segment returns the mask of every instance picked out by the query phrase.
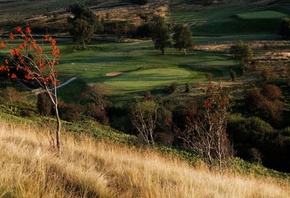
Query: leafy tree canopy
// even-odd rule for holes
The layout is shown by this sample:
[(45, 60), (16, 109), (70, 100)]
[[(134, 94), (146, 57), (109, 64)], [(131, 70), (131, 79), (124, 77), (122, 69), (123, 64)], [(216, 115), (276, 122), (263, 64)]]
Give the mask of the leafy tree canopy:
[(83, 3), (77, 3), (72, 5), (71, 5), (68, 10), (73, 16), (74, 17), (68, 17), (68, 21), (72, 26), (70, 33), (73, 37), (73, 41), (75, 42), (78, 47), (80, 43), (81, 43), (84, 49), (86, 47), (85, 43), (89, 42), (93, 36), (93, 35), (96, 30), (98, 22), (98, 20), (95, 14), (90, 10), (88, 6)]
[(174, 27), (174, 33), (173, 38), (174, 42), (175, 42), (173, 46), (179, 50), (184, 49), (184, 53), (186, 54), (186, 49), (187, 47), (191, 47), (193, 43), (192, 36), (192, 34), (188, 26), (179, 24)]
[(169, 25), (165, 23), (165, 19), (163, 17), (159, 16), (154, 16), (151, 21), (150, 24), (151, 37), (154, 42), (155, 48), (161, 50), (162, 54), (166, 53), (165, 52), (165, 48), (171, 46), (170, 37), (170, 30)]

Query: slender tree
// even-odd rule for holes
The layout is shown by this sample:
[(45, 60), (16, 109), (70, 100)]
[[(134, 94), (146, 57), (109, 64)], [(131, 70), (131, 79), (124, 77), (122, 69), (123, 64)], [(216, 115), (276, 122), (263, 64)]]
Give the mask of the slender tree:
[(211, 86), (208, 90), (206, 97), (202, 99), (196, 103), (189, 102), (185, 105), (188, 106), (185, 119), (186, 123), (185, 128), (182, 130), (175, 127), (175, 131), (177, 136), (181, 138), (185, 143), (207, 163), (211, 169), (217, 161), (220, 172), (232, 154), (231, 149), (229, 141), (227, 137), (226, 129), (227, 125), (227, 110), (229, 106), (229, 100), (226, 94), (225, 95), (220, 87)]
[(58, 60), (60, 57), (60, 49), (56, 45), (56, 40), (49, 35), (45, 35), (42, 42), (50, 42), (50, 52), (45, 54), (45, 48), (41, 45), (39, 45), (32, 35), (29, 27), (26, 27), (23, 31), (21, 27), (17, 27), (9, 36), (10, 41), (4, 42), (0, 42), (0, 46), (4, 49), (6, 47), (10, 47), (10, 52), (8, 56), (3, 52), (6, 57), (4, 65), (0, 65), (0, 71), (7, 74), (11, 78), (30, 87), (30, 88), (41, 89), (42, 91), (47, 93), (53, 106), (55, 112), (56, 120), (57, 121), (55, 134), (56, 136), (55, 140), (55, 144), (58, 150), (59, 155), (61, 155), (61, 145), (60, 138), (61, 126), (61, 122), (58, 109), (57, 86), (60, 84), (57, 78), (57, 72), (54, 67), (59, 64)]
[(165, 48), (166, 48), (171, 46), (170, 37), (170, 30), (169, 25), (165, 23), (165, 19), (163, 17), (159, 16), (154, 16), (151, 21), (150, 23), (150, 27), (151, 37), (154, 42), (155, 48), (161, 50), (161, 54), (165, 54)]
[(153, 101), (146, 101), (142, 102), (138, 102), (132, 105), (131, 108), (131, 119), (132, 123), (138, 132), (143, 141), (149, 146), (154, 145), (155, 141), (154, 140), (153, 134), (156, 127), (156, 123), (158, 118), (158, 104)]

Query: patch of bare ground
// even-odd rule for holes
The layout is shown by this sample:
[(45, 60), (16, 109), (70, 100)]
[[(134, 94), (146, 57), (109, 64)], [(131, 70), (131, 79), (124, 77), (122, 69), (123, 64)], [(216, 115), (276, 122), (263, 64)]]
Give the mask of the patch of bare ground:
[(144, 5), (126, 5), (114, 7), (101, 7), (93, 6), (92, 9), (100, 18), (103, 18), (108, 20), (112, 22), (118, 22), (125, 21), (136, 26), (141, 24), (144, 21), (140, 18), (140, 14), (146, 15), (150, 17), (154, 15), (159, 15), (164, 16), (167, 14), (168, 10), (169, 4), (168, 0), (153, 1), (153, 0), (148, 3)]
[(111, 76), (109, 77), (118, 76), (124, 73), (125, 72), (109, 72), (111, 73), (107, 73), (106, 76)]

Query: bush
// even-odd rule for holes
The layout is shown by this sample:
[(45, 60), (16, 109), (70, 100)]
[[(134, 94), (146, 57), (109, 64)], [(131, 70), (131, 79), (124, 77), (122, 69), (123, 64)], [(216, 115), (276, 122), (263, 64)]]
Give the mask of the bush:
[(130, 0), (131, 2), (131, 3), (135, 4), (144, 5), (149, 1), (147, 0)]
[(245, 109), (249, 111), (252, 115), (256, 115), (260, 117), (267, 122), (271, 123), (274, 126), (278, 127), (280, 126), (283, 119), (283, 117), (284, 103), (280, 100), (282, 97), (282, 92), (280, 88), (274, 85), (265, 85), (261, 90), (256, 88), (252, 89), (247, 93), (246, 98), (245, 105)]
[(265, 85), (261, 91), (261, 94), (267, 98), (268, 99), (272, 101), (279, 100), (282, 98), (282, 91), (278, 86), (274, 85)]
[(208, 80), (212, 80), (213, 76), (214, 75), (210, 72), (207, 72), (205, 75), (206, 79)]
[(171, 85), (166, 85), (164, 89), (165, 89), (165, 92), (170, 93), (172, 93), (176, 91), (177, 89), (177, 83), (173, 82), (175, 83), (169, 84)]
[(271, 73), (270, 73), (269, 69), (264, 69), (261, 74), (263, 81), (269, 81), (271, 77)]
[(281, 36), (288, 37), (290, 37), (290, 18), (283, 18), (281, 21), (279, 28), (279, 33), (277, 33)]
[(93, 103), (88, 103), (87, 105), (86, 103), (85, 114), (88, 116), (90, 116), (94, 118), (101, 123), (105, 125), (108, 125), (109, 123), (109, 117), (108, 117), (105, 109), (100, 105)]
[(8, 101), (12, 103), (15, 102), (19, 101), (20, 97), (20, 94), (19, 93), (15, 88), (11, 87), (6, 87), (4, 90), (0, 91), (0, 96), (4, 98)]
[(71, 103), (67, 104), (61, 101), (59, 101), (59, 111), (61, 119), (71, 122), (77, 122), (81, 120), (81, 116), (83, 111), (83, 109), (81, 105), (76, 103)]
[(240, 116), (239, 117), (229, 118), (228, 122), (227, 131), (233, 144), (238, 157), (242, 157), (244, 159), (249, 161), (253, 161), (257, 162), (258, 158), (262, 156), (262, 151), (268, 143), (267, 139), (275, 132), (272, 126), (261, 119), (257, 117), (244, 118)]
[(149, 38), (151, 35), (150, 25), (148, 23), (144, 23), (146, 24), (143, 24), (137, 27), (133, 34), (133, 37), (136, 38)]
[(45, 92), (38, 94), (37, 101), (37, 109), (40, 115), (45, 116), (50, 116), (52, 111), (52, 104), (48, 94)]
[(230, 74), (232, 81), (235, 81), (236, 77), (236, 72), (235, 71), (231, 69), (230, 72)]

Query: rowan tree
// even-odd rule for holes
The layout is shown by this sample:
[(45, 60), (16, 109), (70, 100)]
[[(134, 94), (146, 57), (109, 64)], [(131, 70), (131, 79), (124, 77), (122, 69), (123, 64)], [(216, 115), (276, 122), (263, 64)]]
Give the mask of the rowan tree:
[(38, 41), (33, 37), (31, 33), (31, 29), (27, 27), (23, 29), (21, 27), (17, 27), (11, 32), (9, 36), (9, 40), (0, 42), (0, 46), (3, 50), (7, 47), (10, 49), (9, 54), (4, 53), (6, 57), (3, 65), (0, 66), (0, 72), (7, 74), (8, 77), (22, 84), (27, 88), (32, 89), (36, 89), (40, 92), (46, 92), (49, 97), (54, 109), (56, 118), (55, 144), (58, 150), (59, 155), (61, 155), (61, 144), (60, 140), (61, 124), (58, 108), (57, 87), (60, 83), (58, 80), (57, 75), (58, 72), (55, 70), (55, 66), (59, 64), (58, 60), (60, 57), (60, 49), (56, 45), (56, 40), (52, 37), (48, 35), (43, 36), (41, 43), (49, 42), (50, 46), (49, 52), (46, 53), (45, 46), (38, 44)]
[(184, 129), (181, 129), (175, 125), (175, 131), (176, 135), (184, 141), (188, 147), (192, 149), (196, 153), (205, 161), (210, 168), (214, 168), (213, 167), (217, 161), (220, 172), (226, 163), (232, 156), (232, 150), (227, 135), (226, 131), (227, 123), (227, 111), (229, 107), (229, 99), (227, 95), (220, 87), (210, 86), (207, 91), (207, 95), (203, 98), (196, 102), (187, 102), (185, 106), (188, 107), (184, 110), (186, 115), (185, 120), (185, 125)]

